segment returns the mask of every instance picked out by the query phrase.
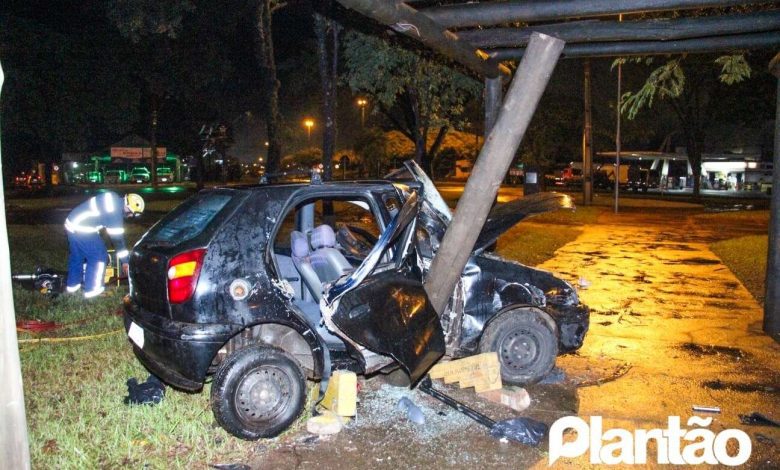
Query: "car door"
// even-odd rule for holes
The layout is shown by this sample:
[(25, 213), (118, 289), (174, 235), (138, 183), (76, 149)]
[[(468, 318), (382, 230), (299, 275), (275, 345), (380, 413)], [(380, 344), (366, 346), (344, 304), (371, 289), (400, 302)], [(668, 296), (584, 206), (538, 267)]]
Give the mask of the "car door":
[[(419, 276), (419, 271), (411, 267), (408, 261), (414, 257), (412, 244), (419, 205), (418, 195), (414, 191), (380, 236), (378, 241), (361, 265), (349, 275), (341, 278), (325, 290), (322, 302), (323, 309), (337, 328), (355, 342), (377, 353), (393, 357), (408, 373), (413, 383), (417, 382), (445, 352), (444, 338), (439, 318), (430, 303)], [(393, 261), (382, 263), (384, 253), (395, 243), (397, 247)]]

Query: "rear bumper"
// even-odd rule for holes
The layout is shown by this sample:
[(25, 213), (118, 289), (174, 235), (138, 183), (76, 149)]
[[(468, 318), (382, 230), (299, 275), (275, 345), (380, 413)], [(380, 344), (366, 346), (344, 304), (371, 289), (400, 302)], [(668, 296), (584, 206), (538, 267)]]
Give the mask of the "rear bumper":
[(124, 320), (126, 333), (133, 323), (142, 329), (142, 342), (140, 346), (137, 340), (131, 340), (136, 356), (151, 372), (170, 385), (186, 390), (199, 390), (202, 386), (209, 367), (220, 348), (242, 328), (238, 325), (212, 324), (198, 324), (178, 322), (144, 310), (131, 302), (126, 302)]

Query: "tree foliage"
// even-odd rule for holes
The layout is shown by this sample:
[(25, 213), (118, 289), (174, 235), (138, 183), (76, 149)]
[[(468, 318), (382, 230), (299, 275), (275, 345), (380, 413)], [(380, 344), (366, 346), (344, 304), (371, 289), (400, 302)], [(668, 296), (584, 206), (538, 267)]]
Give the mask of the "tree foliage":
[[(346, 71), (344, 79), (353, 91), (370, 96), (377, 110), (385, 116), (394, 128), (401, 132), (415, 144), (415, 158), (428, 170), (443, 139), (450, 128), (462, 128), (465, 122), (464, 111), (467, 104), (481, 93), (481, 84), (470, 77), (438, 62), (401, 47), (385, 39), (352, 31), (346, 34), (344, 40), (344, 63)], [(431, 132), (436, 136), (429, 147), (427, 138)]]
[[(719, 106), (723, 102), (720, 98), (724, 93), (723, 84), (734, 85), (751, 77), (751, 68), (743, 54), (719, 56), (713, 60), (710, 56), (695, 55), (673, 58), (651, 71), (644, 83), (636, 92), (626, 92), (622, 97), (620, 112), (627, 114), (629, 119), (634, 119), (641, 110), (651, 108), (656, 97), (669, 104), (677, 118), (681, 129), (685, 137), (688, 158), (693, 171), (695, 196), (699, 196), (701, 180), (701, 156), (704, 149), (707, 131)], [(721, 67), (718, 75), (713, 63)]]
[(181, 28), (185, 14), (194, 10), (195, 6), (190, 0), (167, 0), (163, 1), (155, 0), (116, 0), (107, 3), (107, 16), (118, 28), (121, 33), (135, 42), (139, 42), (144, 37), (152, 35), (164, 35), (170, 38), (176, 38), (178, 32)]
[[(126, 67), (119, 56), (108, 54), (109, 47), (117, 45), (108, 33), (98, 48), (89, 47), (90, 37), (69, 35), (34, 20), (11, 16), (4, 16), (0, 25), (0, 49), (6, 69), (7, 77), (2, 104), (4, 143), (7, 158), (15, 156), (17, 161), (5, 161), (18, 171), (34, 161), (50, 163), (58, 160), (63, 151), (86, 151), (92, 141), (109, 139), (130, 130), (138, 115), (138, 96), (125, 73)], [(101, 86), (107, 82), (112, 86)]]

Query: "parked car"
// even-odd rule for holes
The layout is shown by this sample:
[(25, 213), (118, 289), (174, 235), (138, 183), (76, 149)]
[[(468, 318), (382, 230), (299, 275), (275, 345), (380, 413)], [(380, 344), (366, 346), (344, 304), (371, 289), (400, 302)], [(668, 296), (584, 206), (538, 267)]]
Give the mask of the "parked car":
[(117, 184), (126, 183), (128, 179), (127, 173), (123, 170), (106, 170), (104, 178), (104, 182), (107, 184)]
[(149, 183), (151, 178), (151, 174), (148, 168), (139, 166), (132, 168), (129, 178), (131, 182), (140, 184)]
[(185, 390), (199, 390), (212, 374), (211, 405), (216, 421), (231, 434), (246, 439), (276, 436), (299, 416), (306, 399), (306, 379), (321, 380), (321, 394), (333, 369), (348, 369), (360, 374), (386, 373), (401, 368), (414, 386), (443, 355), (459, 357), (490, 351), (498, 352), (503, 380), (511, 384), (534, 384), (551, 370), (558, 354), (579, 349), (588, 328), (589, 314), (572, 286), (551, 274), (485, 252), (485, 248), (525, 216), (572, 206), (569, 196), (546, 192), (496, 206), (489, 216), (445, 312), (440, 317), (429, 302), (422, 284), (452, 214), (429, 178), (414, 162), (408, 162), (400, 180), (245, 186), (204, 191), (184, 202), (150, 229), (133, 248), (130, 259), (130, 292), (125, 299), (125, 327), (138, 359), (167, 383)]
[(156, 176), (158, 182), (168, 183), (173, 182), (173, 173), (171, 168), (162, 166), (156, 167)]

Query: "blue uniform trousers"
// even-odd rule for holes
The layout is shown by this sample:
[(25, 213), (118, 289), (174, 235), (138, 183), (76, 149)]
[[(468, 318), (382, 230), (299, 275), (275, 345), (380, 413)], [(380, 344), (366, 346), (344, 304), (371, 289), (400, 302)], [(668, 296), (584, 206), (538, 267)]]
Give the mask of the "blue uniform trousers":
[[(108, 259), (107, 249), (103, 240), (98, 233), (68, 233), (69, 250), (67, 284), (67, 292), (75, 292), (83, 284), (86, 297), (96, 296), (104, 291), (104, 276), (106, 263)], [(86, 262), (86, 268), (83, 267)]]

